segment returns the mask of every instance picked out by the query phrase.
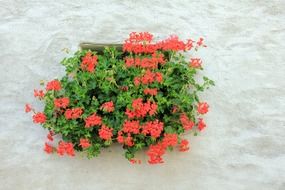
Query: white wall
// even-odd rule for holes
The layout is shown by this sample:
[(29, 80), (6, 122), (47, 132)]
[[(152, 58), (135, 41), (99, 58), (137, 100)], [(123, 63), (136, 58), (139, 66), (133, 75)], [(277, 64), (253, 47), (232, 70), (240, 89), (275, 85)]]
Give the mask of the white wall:
[[(107, 1), (83, 1), (76, 3), (69, 0), (48, 1), (12, 0), (0, 1), (0, 142), (0, 190), (61, 189), (122, 189), (126, 190), (141, 189), (218, 190), (239, 189), (278, 190), (285, 189), (284, 177), (285, 173), (285, 74), (285, 50), (284, 46), (285, 34), (285, 2), (281, 0), (240, 0), (176, 1), (172, 0), (154, 1), (123, 1), (119, 0)], [(68, 48), (75, 52), (80, 41), (109, 42), (122, 42), (130, 31), (148, 31), (153, 33), (160, 39), (172, 34), (176, 34), (183, 38), (204, 36), (209, 47), (199, 53), (204, 58), (205, 74), (216, 81), (216, 86), (202, 96), (211, 106), (211, 111), (206, 117), (208, 127), (200, 137), (186, 136), (191, 142), (191, 151), (187, 153), (172, 152), (167, 154), (165, 164), (152, 166), (146, 164), (138, 165), (130, 165), (124, 158), (120, 147), (115, 147), (106, 151), (97, 158), (90, 160), (78, 157), (74, 158), (61, 158), (44, 154), (42, 148), (46, 133), (41, 127), (32, 123), (30, 117), (23, 113), (24, 104), (29, 101), (39, 109), (43, 106), (33, 99), (33, 89), (38, 86), (39, 80), (46, 80), (62, 76), (64, 69), (58, 62), (66, 55), (60, 49)], [(146, 157), (142, 153), (139, 157), (146, 161)]]

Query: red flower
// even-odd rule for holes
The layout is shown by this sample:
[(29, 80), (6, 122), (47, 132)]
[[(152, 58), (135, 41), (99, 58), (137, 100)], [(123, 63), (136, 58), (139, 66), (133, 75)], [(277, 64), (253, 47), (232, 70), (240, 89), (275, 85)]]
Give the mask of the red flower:
[(89, 72), (93, 72), (97, 64), (97, 57), (95, 54), (93, 57), (91, 52), (87, 52), (89, 53), (85, 53), (87, 54), (82, 58), (81, 69)]
[(148, 102), (144, 103), (143, 102), (142, 98), (139, 98), (132, 101), (134, 102), (132, 104), (133, 110), (130, 110), (127, 108), (125, 113), (128, 117), (130, 119), (137, 117), (137, 118), (144, 117), (149, 113), (149, 115), (154, 115), (156, 113), (157, 109), (157, 104), (154, 102), (146, 101)]
[(186, 44), (185, 45), (185, 49), (186, 51), (191, 50), (193, 46), (193, 42), (195, 42), (191, 39), (188, 39)]
[(156, 62), (156, 60), (152, 58), (145, 58), (141, 59), (138, 66), (142, 68), (154, 69), (158, 67), (158, 62)]
[(61, 156), (63, 156), (65, 153), (65, 142), (61, 141), (58, 146), (57, 150), (57, 154)]
[(129, 57), (125, 58), (125, 63), (126, 67), (132, 67), (133, 66), (135, 62), (133, 58), (127, 58)]
[(128, 121), (126, 120), (123, 125), (123, 129), (122, 129), (125, 133), (129, 133), (138, 134), (140, 129), (140, 125), (139, 121)]
[(83, 111), (81, 108), (75, 108), (71, 109), (67, 109), (65, 112), (65, 118), (68, 119), (76, 119), (80, 117), (82, 115)]
[(114, 110), (114, 103), (111, 101), (107, 102), (106, 102), (101, 106), (101, 110), (102, 109), (107, 112), (113, 112)]
[(46, 86), (46, 90), (48, 91), (52, 90), (57, 91), (61, 90), (61, 83), (57, 80), (53, 80), (49, 82), (48, 82)]
[(147, 94), (154, 96), (157, 95), (157, 88), (152, 89), (148, 88), (147, 88), (145, 89), (144, 90), (144, 94), (148, 95)]
[(199, 41), (197, 42), (197, 46), (200, 46), (207, 47), (207, 46), (203, 44), (204, 39), (203, 38), (199, 38)]
[(184, 152), (189, 150), (189, 144), (188, 140), (185, 139), (181, 140), (181, 141), (179, 145), (179, 151)]
[(111, 140), (111, 138), (113, 135), (112, 131), (114, 130), (111, 128), (106, 127), (108, 126), (102, 125), (101, 129), (99, 129), (99, 137), (102, 139), (107, 140)]
[(87, 148), (91, 146), (91, 145), (88, 139), (81, 138), (80, 141), (80, 146), (82, 146), (82, 148)]
[(162, 145), (166, 147), (171, 146), (172, 146), (172, 147), (177, 145), (178, 141), (178, 137), (177, 134), (164, 134), (164, 137), (162, 141)]
[(153, 68), (157, 68), (157, 64), (159, 63), (163, 65), (164, 63), (165, 65), (164, 54), (155, 52), (152, 54), (152, 59), (153, 65), (156, 65), (156, 67), (151, 67)]
[(73, 145), (72, 143), (64, 142), (65, 141), (60, 141), (59, 145), (58, 146), (57, 151), (58, 155), (63, 156), (65, 154), (69, 155), (70, 156), (75, 156)]
[(47, 138), (49, 141), (53, 141), (54, 140), (53, 137), (54, 134), (53, 131), (50, 131), (47, 136)]
[(65, 148), (67, 155), (71, 156), (75, 156), (73, 145), (72, 143), (66, 143)]
[(196, 68), (201, 68), (201, 66), (202, 62), (200, 58), (191, 58), (190, 65), (191, 67)]
[(142, 127), (142, 134), (146, 135), (150, 134), (151, 136), (151, 137), (155, 138), (159, 137), (163, 129), (164, 125), (163, 123), (158, 121), (159, 120), (154, 120), (156, 121), (150, 121), (145, 123)]
[(199, 105), (198, 106), (197, 109), (198, 113), (202, 114), (206, 114), (208, 111), (209, 105), (205, 102), (201, 102), (197, 104)]
[(95, 113), (91, 115), (85, 119), (85, 127), (88, 128), (93, 127), (91, 126), (101, 125), (102, 123), (102, 118)]
[(122, 131), (120, 131), (118, 132), (117, 141), (121, 144), (125, 143), (124, 142), (124, 137), (122, 135)]
[(191, 130), (195, 124), (194, 123), (194, 122), (189, 119), (185, 113), (182, 113), (180, 116), (180, 120), (182, 125), (185, 131), (186, 130)]
[[(158, 50), (161, 49), (165, 51), (187, 51), (192, 49), (194, 41), (190, 39), (188, 39), (186, 43), (185, 43), (178, 38), (178, 36), (173, 35), (166, 39), (167, 40), (160, 41), (156, 43), (151, 43), (153, 38), (152, 34), (148, 34), (146, 38), (144, 33), (133, 33), (125, 42), (123, 45), (123, 51), (132, 52), (136, 54), (145, 53), (154, 53)], [(195, 44), (197, 44), (196, 48), (200, 46), (206, 47), (207, 46), (203, 44), (203, 38), (200, 38), (198, 42)]]
[(150, 116), (154, 115), (157, 111), (158, 106), (156, 106), (158, 105), (154, 102), (150, 104), (149, 114)]
[(55, 107), (60, 108), (66, 108), (69, 104), (70, 100), (69, 102), (69, 98), (65, 97), (61, 98), (59, 98), (54, 100), (54, 103)]
[(127, 108), (125, 113), (128, 117), (130, 119), (134, 118), (135, 116), (136, 118), (136, 113), (132, 111)]
[(163, 163), (164, 162), (162, 158), (162, 155), (165, 154), (165, 147), (160, 143), (159, 143), (155, 145), (150, 145), (150, 147), (148, 151), (147, 150), (147, 154), (149, 157), (148, 163), (153, 164)]
[(38, 90), (34, 89), (34, 97), (39, 97), (40, 99), (44, 97), (45, 94), (44, 94), (43, 90)]
[(138, 77), (136, 77), (135, 76), (134, 81), (135, 86), (139, 86), (141, 81), (142, 80)]
[(126, 58), (125, 59), (125, 63), (126, 67), (138, 67), (148, 69), (156, 69), (158, 66), (158, 64), (163, 64), (165, 63), (164, 56), (163, 54), (157, 54), (156, 52), (152, 54), (152, 57), (145, 57), (141, 59), (139, 57), (133, 58), (130, 57)]
[(54, 153), (53, 152), (53, 147), (46, 143), (45, 144), (44, 151), (48, 154)]
[(155, 74), (155, 78), (157, 82), (162, 83), (163, 79), (163, 75), (161, 73), (157, 72)]
[(206, 127), (206, 125), (203, 120), (202, 118), (197, 119), (199, 120), (197, 126), (198, 126), (198, 130), (201, 131)]
[(141, 160), (131, 159), (129, 160), (131, 164), (141, 164)]
[(129, 160), (131, 164), (135, 164), (136, 162), (136, 160), (135, 159), (131, 159)]
[(153, 83), (155, 80), (155, 76), (157, 75), (149, 70), (147, 70), (143, 76), (142, 75), (141, 80), (142, 84), (146, 85), (149, 84)]
[(39, 112), (34, 115), (33, 116), (33, 121), (34, 123), (38, 123), (42, 124), (45, 123), (46, 119), (46, 115), (43, 113)]
[(159, 43), (159, 44), (163, 50), (168, 51), (168, 50), (175, 51), (185, 50), (185, 43), (183, 41), (179, 40), (178, 36), (173, 35), (171, 36), (167, 39)]
[(132, 42), (151, 42), (153, 38), (153, 35), (148, 32), (138, 32), (140, 33), (135, 32), (131, 32), (129, 36), (129, 40)]
[(129, 132), (128, 135), (125, 139), (125, 142), (124, 143), (128, 146), (130, 147), (134, 145), (133, 139), (130, 134)]
[(32, 108), (30, 104), (26, 104), (25, 107), (25, 112), (27, 113), (31, 111), (32, 109)]

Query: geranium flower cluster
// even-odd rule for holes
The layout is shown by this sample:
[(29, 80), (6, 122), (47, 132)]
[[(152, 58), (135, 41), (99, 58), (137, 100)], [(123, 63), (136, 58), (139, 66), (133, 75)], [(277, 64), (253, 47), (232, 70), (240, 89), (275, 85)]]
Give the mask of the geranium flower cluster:
[(132, 52), (136, 54), (145, 53), (154, 53), (159, 50), (168, 51), (176, 51), (174, 52), (181, 51), (188, 51), (195, 47), (196, 49), (200, 47), (207, 47), (204, 43), (204, 39), (203, 38), (199, 38), (199, 40), (195, 43), (192, 39), (188, 39), (185, 43), (177, 37), (179, 36), (173, 35), (166, 39), (155, 43), (152, 42), (153, 37), (151, 34), (147, 33), (141, 33), (139, 34), (134, 34), (130, 35), (129, 39), (125, 40), (125, 42), (123, 45), (123, 50), (128, 52)]
[(89, 157), (97, 156), (102, 148), (106, 148), (113, 143), (119, 143), (125, 151), (125, 157), (133, 164), (141, 164), (142, 160), (135, 157), (137, 151), (147, 148), (148, 164), (157, 164), (165, 162), (163, 157), (167, 151), (175, 148), (182, 153), (190, 149), (190, 141), (180, 136), (184, 133), (197, 135), (205, 130), (206, 124), (203, 117), (209, 110), (209, 105), (205, 102), (199, 100), (198, 93), (214, 84), (209, 78), (203, 77), (205, 83), (199, 84), (193, 76), (202, 70), (202, 60), (197, 57), (192, 57), (186, 61), (183, 52), (191, 50), (197, 51), (201, 47), (206, 47), (203, 37), (196, 40), (188, 39), (184, 41), (173, 35), (166, 39), (155, 42), (153, 35), (147, 32), (132, 32), (126, 40), (121, 51), (113, 47), (107, 47), (102, 53), (89, 50), (80, 50), (72, 57), (64, 59), (62, 63), (66, 68), (66, 75), (61, 79), (56, 79), (46, 82), (44, 89), (35, 89), (33, 93), (34, 97), (44, 102), (45, 106), (44, 110), (37, 112), (33, 106), (26, 104), (24, 109), (26, 113), (32, 112), (33, 123), (40, 124), (49, 131), (43, 149), (48, 154), (56, 153), (60, 156), (75, 156), (79, 151)]
[(165, 63), (164, 59), (164, 55), (160, 53), (160, 54), (153, 53), (151, 56), (152, 57), (139, 58), (138, 56), (137, 58), (127, 57), (125, 59), (125, 63), (126, 67), (138, 67), (148, 69), (154, 69), (158, 68), (158, 65), (161, 64), (163, 65)]
[(94, 71), (97, 64), (97, 59), (98, 59), (96, 55), (92, 55), (92, 54), (93, 53), (89, 52), (82, 58), (81, 69), (89, 72), (93, 72)]
[(127, 108), (125, 113), (128, 117), (129, 119), (136, 118), (145, 117), (148, 113), (151, 116), (155, 114), (157, 110), (157, 104), (148, 100), (148, 101), (144, 103), (142, 98), (138, 98), (138, 99), (133, 100), (132, 104), (132, 108), (131, 110)]
[(140, 84), (145, 85), (151, 84), (155, 82), (162, 83), (163, 79), (163, 77), (162, 73), (158, 72), (153, 72), (149, 70), (145, 70), (147, 71), (140, 77), (136, 77), (134, 78), (134, 82), (135, 86), (139, 86)]

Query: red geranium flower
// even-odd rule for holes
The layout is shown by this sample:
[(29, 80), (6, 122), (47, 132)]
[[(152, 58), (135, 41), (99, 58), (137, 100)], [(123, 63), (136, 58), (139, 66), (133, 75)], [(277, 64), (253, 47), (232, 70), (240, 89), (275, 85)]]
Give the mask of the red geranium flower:
[(158, 72), (155, 73), (155, 78), (157, 82), (162, 83), (163, 79), (163, 77), (162, 73)]
[(33, 121), (34, 123), (38, 123), (42, 124), (45, 123), (46, 119), (46, 115), (44, 113), (40, 112), (39, 112), (34, 115), (33, 116)]
[(201, 68), (201, 66), (202, 62), (200, 58), (191, 58), (190, 65), (191, 67), (196, 68)]
[(43, 90), (38, 90), (34, 89), (34, 97), (36, 97), (43, 98), (44, 96), (45, 95)]
[(193, 46), (193, 42), (195, 42), (191, 39), (188, 39), (186, 44), (185, 45), (185, 49), (186, 51), (191, 50)]
[(154, 96), (157, 95), (157, 88), (152, 89), (148, 88), (147, 88), (145, 89), (144, 90), (144, 94), (148, 95), (147, 94)]
[(80, 146), (82, 146), (82, 148), (87, 148), (91, 146), (91, 145), (88, 139), (81, 138), (80, 141)]
[(185, 139), (181, 140), (181, 141), (179, 145), (179, 151), (184, 152), (189, 150), (189, 144), (188, 140)]
[(129, 40), (132, 42), (151, 42), (153, 38), (153, 35), (151, 33), (147, 32), (131, 32), (129, 36)]
[(123, 125), (123, 129), (122, 129), (125, 133), (129, 133), (138, 134), (140, 129), (140, 125), (139, 121), (133, 120), (135, 121), (130, 121), (126, 120)]
[(131, 164), (141, 164), (141, 160), (137, 159), (131, 159), (129, 160)]
[(178, 137), (177, 134), (164, 134), (164, 137), (162, 141), (162, 145), (166, 147), (171, 146), (172, 146), (172, 147), (177, 145), (178, 141)]
[(132, 67), (133, 66), (135, 62), (133, 58), (131, 58), (127, 57), (126, 59), (125, 57), (125, 63), (126, 67)]
[(194, 123), (194, 122), (189, 119), (185, 113), (182, 113), (180, 116), (180, 120), (182, 125), (185, 131), (186, 130), (191, 130), (195, 124)]
[(159, 143), (155, 145), (150, 145), (150, 147), (148, 151), (147, 150), (147, 154), (149, 157), (148, 163), (153, 164), (163, 163), (164, 162), (162, 158), (162, 155), (165, 154), (165, 147), (160, 143)]
[(79, 118), (82, 114), (83, 112), (82, 108), (75, 108), (71, 109), (67, 109), (65, 112), (65, 118), (68, 119), (75, 119)]
[(206, 125), (203, 119), (202, 118), (198, 118), (199, 121), (198, 122), (197, 127), (198, 125), (198, 130), (201, 131), (206, 127)]
[(60, 108), (66, 108), (69, 104), (69, 98), (67, 97), (62, 97), (64, 98), (59, 98), (54, 100), (54, 103), (55, 107)]
[(158, 107), (156, 103), (154, 102), (149, 101), (149, 100), (145, 103), (144, 104), (142, 98), (138, 98), (134, 100), (133, 99), (132, 105), (133, 109), (131, 110), (130, 110), (127, 108), (125, 113), (128, 117), (130, 119), (137, 117), (137, 118), (144, 117), (148, 114), (147, 113), (150, 115), (154, 115), (157, 111), (157, 107)]
[(92, 52), (88, 52), (82, 59), (81, 68), (83, 70), (85, 70), (89, 72), (93, 72), (97, 64), (97, 59), (98, 59), (96, 55), (92, 55)]
[(157, 120), (153, 121), (146, 122), (143, 126), (142, 124), (142, 134), (146, 135), (150, 134), (153, 138), (155, 138), (159, 137), (163, 129), (164, 125), (163, 123)]
[(74, 147), (73, 149), (73, 144), (69, 142), (60, 141), (59, 145), (58, 146), (57, 151), (58, 155), (63, 156), (65, 154), (69, 155), (70, 156), (75, 156)]
[(112, 132), (113, 130), (112, 128), (108, 128), (106, 125), (102, 125), (101, 129), (99, 129), (99, 137), (102, 139), (107, 140), (111, 140), (112, 135), (113, 136)]
[(125, 139), (124, 143), (128, 146), (130, 147), (134, 145), (133, 139), (130, 134), (129, 132), (128, 135)]
[(47, 138), (49, 141), (53, 141), (53, 135), (54, 135), (53, 131), (50, 131), (47, 136)]
[(47, 143), (45, 143), (44, 151), (48, 154), (49, 154), (53, 153), (53, 149), (55, 149)]
[(154, 82), (156, 78), (154, 77), (156, 77), (156, 73), (152, 72), (149, 70), (147, 70), (143, 76), (141, 78), (142, 85), (143, 84), (145, 85), (153, 83)]
[(117, 139), (118, 143), (123, 144), (124, 142), (124, 137), (122, 135), (122, 131), (119, 131), (118, 134)]
[(46, 90), (48, 91), (52, 90), (57, 91), (61, 90), (61, 83), (57, 80), (53, 80), (49, 82), (48, 82), (46, 86)]
[(204, 40), (204, 39), (200, 37), (197, 43), (197, 47), (198, 46), (208, 47), (206, 45), (205, 46), (203, 42)]
[(156, 114), (158, 106), (155, 102), (151, 103), (147, 103), (150, 105), (149, 111), (149, 115), (151, 116), (155, 114)]
[(31, 111), (32, 109), (32, 108), (30, 104), (26, 104), (25, 107), (25, 112), (27, 113)]
[(141, 82), (141, 81), (140, 77), (136, 77), (135, 76), (134, 81), (135, 86), (139, 86)]
[(202, 114), (206, 114), (208, 111), (209, 105), (205, 102), (201, 102), (197, 104), (199, 105), (198, 106), (197, 109), (198, 113)]
[(88, 128), (93, 127), (91, 126), (101, 125), (102, 123), (102, 118), (95, 113), (91, 115), (85, 119), (85, 127)]
[(106, 102), (101, 106), (101, 110), (102, 109), (107, 112), (113, 112), (114, 110), (114, 105), (113, 101), (108, 101), (110, 102)]

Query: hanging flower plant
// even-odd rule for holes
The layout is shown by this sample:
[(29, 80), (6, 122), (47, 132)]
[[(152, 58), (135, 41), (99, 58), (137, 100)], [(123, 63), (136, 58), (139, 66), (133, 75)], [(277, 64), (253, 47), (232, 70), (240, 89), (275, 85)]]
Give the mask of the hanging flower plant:
[[(189, 142), (180, 135), (184, 133), (197, 135), (207, 127), (201, 115), (208, 113), (209, 105), (205, 102), (199, 100), (198, 92), (204, 90), (215, 83), (207, 77), (203, 77), (204, 81), (201, 85), (195, 81), (195, 75), (203, 69), (201, 58), (193, 57), (186, 61), (183, 52), (193, 50), (197, 51), (200, 47), (205, 47), (202, 37), (196, 42), (190, 39), (185, 42), (181, 41), (176, 35), (158, 42), (153, 42), (153, 35), (147, 32), (139, 33), (132, 32), (124, 43), (122, 51), (112, 47), (106, 47), (102, 53), (84, 50), (78, 51), (72, 57), (66, 58), (61, 62), (66, 68), (66, 75), (60, 79), (56, 79), (46, 83), (45, 90), (34, 90), (34, 96), (45, 103), (43, 112), (38, 112), (30, 105), (26, 103), (25, 112), (34, 112), (32, 117), (34, 123), (40, 124), (49, 131), (44, 149), (49, 154), (56, 153), (61, 156), (65, 155), (74, 156), (77, 152), (81, 152), (89, 157), (97, 156), (102, 148), (106, 148), (113, 143), (119, 143), (125, 151), (125, 157), (132, 163), (141, 163), (141, 161), (135, 158), (135, 152), (147, 147), (148, 163), (153, 164), (162, 163), (165, 152), (176, 147), (181, 152), (189, 150)], [(53, 135), (58, 135), (62, 140), (54, 143)]]

